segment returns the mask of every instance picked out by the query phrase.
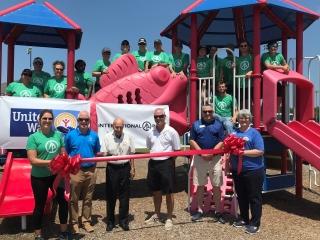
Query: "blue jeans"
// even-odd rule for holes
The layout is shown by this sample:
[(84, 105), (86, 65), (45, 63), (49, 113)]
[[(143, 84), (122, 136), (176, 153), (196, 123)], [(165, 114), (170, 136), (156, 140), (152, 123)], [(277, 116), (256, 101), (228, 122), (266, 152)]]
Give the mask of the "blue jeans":
[(221, 117), (220, 115), (216, 114), (214, 114), (214, 118), (219, 120), (223, 125), (228, 134), (230, 134), (234, 131), (233, 128), (233, 122), (230, 120), (233, 118), (229, 117)]

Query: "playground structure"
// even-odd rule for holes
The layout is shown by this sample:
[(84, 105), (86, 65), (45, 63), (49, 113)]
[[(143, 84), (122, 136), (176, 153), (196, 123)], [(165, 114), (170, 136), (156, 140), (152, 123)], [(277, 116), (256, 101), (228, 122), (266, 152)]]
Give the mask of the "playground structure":
[[(258, 128), (271, 139), (281, 142), (283, 146), (281, 150), (282, 163), (281, 170), (283, 174), (266, 180), (264, 191), (270, 191), (296, 185), (296, 195), (302, 198), (302, 159), (320, 170), (320, 144), (319, 125), (313, 121), (314, 117), (313, 110), (314, 106), (313, 85), (309, 80), (302, 76), (303, 40), (303, 32), (311, 23), (319, 18), (318, 14), (311, 11), (290, 1), (270, 1), (270, 7), (267, 0), (253, 1), (227, 3), (222, 6), (217, 6), (212, 3), (197, 1), (186, 9), (163, 31), (162, 35), (172, 38), (173, 45), (178, 39), (191, 48), (190, 93), (189, 99), (197, 99), (196, 84), (199, 80), (196, 76), (196, 65), (197, 49), (200, 44), (221, 46), (227, 42), (237, 43), (244, 39), (253, 44), (253, 53), (254, 65), (252, 82), (254, 87), (253, 102), (254, 127)], [(101, 77), (102, 89), (93, 96), (90, 100), (92, 104), (91, 112), (93, 121), (92, 126), (96, 127), (95, 102), (151, 104), (168, 104), (170, 108), (170, 122), (182, 135), (187, 129), (187, 80), (185, 75), (175, 76), (171, 75), (166, 68), (160, 66), (153, 69), (148, 73), (139, 73), (133, 56), (128, 54), (118, 59), (109, 69), (109, 73)], [(297, 39), (296, 50), (296, 72), (292, 71), (287, 75), (268, 70), (261, 74), (260, 63), (260, 45), (270, 40), (282, 40), (282, 53), (287, 59), (287, 38), (293, 38)], [(277, 120), (276, 97), (277, 81), (294, 83), (297, 87), (296, 92), (294, 122), (282, 121)], [(223, 43), (216, 39), (210, 39), (206, 34), (217, 28), (220, 32), (226, 30), (218, 25), (215, 29), (215, 20), (219, 21), (219, 14), (232, 15), (232, 19), (236, 24), (234, 38), (229, 41), (225, 39)], [(57, 31), (64, 38), (70, 40), (68, 46), (68, 89), (73, 85), (73, 68), (76, 33), (81, 33), (80, 27), (66, 17), (64, 19), (74, 27), (69, 32)], [(13, 80), (14, 42), (25, 28), (17, 28), (0, 35), (0, 42), (8, 43), (8, 83)], [(32, 202), (24, 202), (30, 208), (21, 212), (11, 208), (11, 212), (3, 210), (2, 206), (11, 202), (13, 197), (17, 197), (18, 192), (3, 190), (0, 199), (0, 217), (19, 216), (31, 214)], [(229, 212), (235, 214), (236, 210), (235, 198), (230, 181), (230, 176), (225, 176), (225, 183), (222, 196), (223, 206), (228, 206)], [(286, 152), (289, 147), (295, 154), (295, 162), (293, 167), (296, 173), (287, 175), (287, 159)], [(189, 123), (197, 119), (197, 108), (201, 109), (201, 103), (196, 101), (190, 101)], [(0, 12), (0, 25), (5, 26), (1, 22), (1, 17), (23, 7), (34, 7), (34, 1), (26, 1), (26, 2), (7, 11)], [(10, 166), (16, 166), (18, 159), (8, 160), (6, 166), (7, 176), (15, 176), (15, 169)], [(292, 26), (274, 12), (282, 10), (296, 20)], [(212, 206), (211, 187), (207, 184), (206, 201), (207, 210), (211, 210)], [(273, 24), (269, 31), (277, 29), (273, 34), (267, 34), (259, 31), (265, 28), (265, 17)], [(260, 115), (260, 100), (261, 82), (263, 82), (263, 113), (261, 122)], [(21, 189), (19, 193), (29, 193), (18, 198), (22, 202), (25, 198), (30, 201), (30, 189)], [(247, 14), (253, 17), (254, 26), (245, 24), (244, 19)], [(1, 189), (13, 187), (7, 181), (1, 181)], [(211, 83), (210, 88), (214, 94), (215, 78), (205, 79)], [(282, 112), (283, 117), (288, 115), (288, 106), (283, 103)], [(190, 183), (191, 195), (194, 189)], [(184, 33), (186, 25), (189, 32)], [(26, 165), (28, 161), (20, 162)], [(67, 98), (73, 97), (68, 93)], [(250, 36), (249, 31), (254, 32)], [(246, 97), (239, 92), (237, 94)], [(285, 184), (280, 186), (280, 182)], [(59, 11), (51, 6), (57, 12)], [(276, 184), (275, 188), (272, 183)]]

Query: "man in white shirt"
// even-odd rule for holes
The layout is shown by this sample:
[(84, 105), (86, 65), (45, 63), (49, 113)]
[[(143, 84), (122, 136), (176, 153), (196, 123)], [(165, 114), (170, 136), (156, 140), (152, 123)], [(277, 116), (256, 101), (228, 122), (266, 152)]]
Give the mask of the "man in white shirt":
[[(119, 225), (123, 230), (128, 231), (129, 227), (128, 221), (129, 209), (130, 183), (130, 179), (134, 177), (135, 171), (133, 159), (125, 159), (127, 160), (110, 161), (107, 163), (106, 172), (106, 184), (107, 206), (107, 225), (106, 229), (108, 232), (112, 231), (115, 226), (115, 214), (114, 214), (117, 197), (119, 197)], [(116, 118), (113, 123), (113, 132), (108, 133), (103, 139), (101, 150), (107, 156), (129, 155), (135, 153), (135, 147), (131, 136), (124, 132), (123, 133), (124, 124), (124, 120), (120, 118)]]
[[(172, 217), (174, 202), (174, 197), (173, 193), (174, 189), (174, 165), (175, 157), (169, 157), (166, 156), (162, 157), (157, 157), (149, 159), (147, 181), (150, 189), (153, 193), (153, 197), (155, 212), (150, 218), (145, 221), (146, 224), (151, 224), (155, 222), (159, 222), (160, 210), (161, 210), (162, 194), (166, 194), (167, 214), (167, 219), (165, 225), (165, 230), (171, 230), (173, 226)], [(166, 116), (164, 111), (161, 107), (154, 110), (154, 118), (156, 125), (149, 133), (146, 142), (147, 147), (150, 149), (150, 153), (155, 152), (168, 152), (180, 150), (180, 141), (179, 136), (176, 130), (166, 124), (165, 120)]]

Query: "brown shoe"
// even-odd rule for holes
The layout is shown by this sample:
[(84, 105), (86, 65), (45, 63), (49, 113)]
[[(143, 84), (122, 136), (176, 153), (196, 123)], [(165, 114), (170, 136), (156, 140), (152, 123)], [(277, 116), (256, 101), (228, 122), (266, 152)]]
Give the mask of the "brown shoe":
[(79, 234), (80, 231), (79, 228), (78, 224), (73, 224), (72, 227), (72, 233), (75, 234)]
[(94, 229), (91, 225), (90, 222), (83, 222), (83, 227), (86, 231), (86, 232), (90, 233), (94, 231)]

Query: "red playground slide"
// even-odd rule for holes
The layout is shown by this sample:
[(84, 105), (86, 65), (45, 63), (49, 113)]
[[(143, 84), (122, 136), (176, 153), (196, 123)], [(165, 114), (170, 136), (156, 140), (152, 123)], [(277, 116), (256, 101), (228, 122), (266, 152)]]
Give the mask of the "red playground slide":
[[(313, 121), (313, 107), (314, 109), (313, 100), (313, 83), (300, 74), (292, 71), (287, 75), (270, 70), (268, 70), (263, 73), (263, 120), (270, 134), (283, 144), (294, 151), (299, 156), (319, 170), (320, 170), (320, 125)], [(287, 124), (285, 124), (280, 121), (276, 120), (277, 105), (277, 84), (279, 81), (286, 82), (291, 82), (296, 84), (297, 101), (296, 105), (297, 113), (296, 117), (297, 121), (293, 121)]]

